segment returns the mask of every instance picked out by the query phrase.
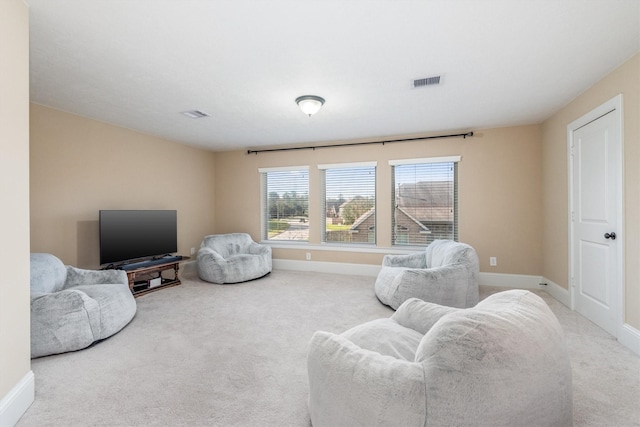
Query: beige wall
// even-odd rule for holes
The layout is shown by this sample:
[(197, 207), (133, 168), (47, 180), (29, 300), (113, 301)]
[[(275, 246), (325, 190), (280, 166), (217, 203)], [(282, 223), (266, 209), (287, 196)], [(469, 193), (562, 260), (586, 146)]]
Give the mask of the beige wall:
[(625, 255), (625, 322), (640, 330), (640, 222), (640, 134), (640, 54), (638, 54), (590, 88), (561, 110), (543, 123), (542, 129), (543, 203), (543, 264), (542, 275), (568, 289), (568, 170), (567, 147), (567, 125), (619, 94), (623, 93), (623, 112), (624, 130), (623, 151), (624, 155)]
[(0, 212), (0, 269), (3, 273), (0, 282), (0, 402), (30, 372), (30, 319), (29, 294), (29, 106), (28, 9), (22, 0), (1, 0), (0, 5), (0, 198), (2, 205)]
[(204, 235), (213, 233), (214, 191), (214, 153), (198, 149), (38, 105), (32, 103), (31, 108), (31, 252), (50, 252), (61, 258), (65, 263), (87, 268), (97, 267), (99, 263), (98, 228), (98, 210), (103, 209), (178, 209), (178, 253), (189, 256), (191, 247), (198, 248)]
[[(309, 165), (310, 172), (310, 245), (320, 245), (319, 180), (318, 164), (348, 162), (377, 161), (377, 195), (378, 247), (389, 249), (391, 242), (391, 170), (388, 160), (459, 155), (463, 157), (459, 164), (460, 240), (473, 245), (478, 252), (482, 271), (488, 272), (538, 275), (541, 270), (541, 136), (539, 126), (524, 126), (476, 131), (474, 138), (445, 139), (375, 145), (253, 154), (240, 151), (216, 153), (216, 172), (215, 176), (216, 202), (215, 228), (218, 233), (248, 231), (256, 241), (260, 239), (260, 183), (258, 168)], [(302, 249), (274, 249), (274, 258), (302, 260), (309, 251), (315, 261), (379, 264), (384, 253), (366, 253)], [(498, 267), (489, 267), (489, 256), (498, 257)]]

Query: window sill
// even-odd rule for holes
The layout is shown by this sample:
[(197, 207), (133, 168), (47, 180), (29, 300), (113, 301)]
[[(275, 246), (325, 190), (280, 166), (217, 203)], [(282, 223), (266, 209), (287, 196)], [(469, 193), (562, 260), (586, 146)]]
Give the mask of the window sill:
[(262, 240), (261, 244), (267, 245), (275, 249), (288, 249), (309, 250), (320, 251), (343, 252), (347, 252), (393, 254), (406, 254), (420, 251), (424, 251), (426, 247), (419, 246), (385, 247), (380, 247), (369, 244), (333, 244), (329, 243), (323, 244), (309, 244), (308, 242), (282, 241), (275, 242)]

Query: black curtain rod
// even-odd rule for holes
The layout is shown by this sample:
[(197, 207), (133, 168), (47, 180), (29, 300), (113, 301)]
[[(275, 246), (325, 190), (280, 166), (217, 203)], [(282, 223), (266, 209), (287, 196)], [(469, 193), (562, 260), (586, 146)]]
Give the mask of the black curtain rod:
[(388, 140), (344, 143), (328, 145), (307, 146), (297, 147), (280, 148), (259, 150), (247, 150), (247, 154), (255, 154), (269, 152), (299, 150), (310, 149), (314, 150), (317, 148), (328, 148), (352, 146), (378, 144), (382, 144), (398, 142), (404, 142), (420, 140), (436, 139), (447, 138), (462, 137), (465, 139), (474, 135), (472, 131), (465, 133), (431, 136), (399, 139)]

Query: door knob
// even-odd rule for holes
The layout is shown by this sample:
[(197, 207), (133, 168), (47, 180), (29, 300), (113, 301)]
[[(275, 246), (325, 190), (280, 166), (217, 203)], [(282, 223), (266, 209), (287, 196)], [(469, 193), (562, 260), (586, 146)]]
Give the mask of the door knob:
[(612, 233), (605, 233), (604, 235), (605, 239), (610, 239), (615, 240), (616, 238), (616, 233), (614, 232), (610, 232)]

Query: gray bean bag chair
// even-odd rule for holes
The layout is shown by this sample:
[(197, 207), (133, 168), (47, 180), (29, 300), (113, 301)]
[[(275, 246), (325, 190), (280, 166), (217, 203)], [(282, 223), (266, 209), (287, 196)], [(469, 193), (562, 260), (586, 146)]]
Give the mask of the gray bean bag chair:
[(479, 289), (478, 285), (479, 269), (479, 262), (475, 250), (469, 245), (449, 240), (435, 240), (422, 251), (404, 255), (384, 255), (382, 266), (375, 283), (375, 291), (378, 298), (382, 303), (396, 309), (405, 301), (410, 298), (418, 298), (428, 302), (460, 308), (472, 307), (479, 301)]
[(205, 237), (197, 254), (197, 269), (200, 279), (213, 283), (223, 284), (244, 282), (262, 277), (272, 272), (272, 252), (271, 247), (254, 242), (248, 233), (231, 233), (229, 234), (209, 235)]
[(129, 288), (126, 272), (118, 270), (86, 270), (64, 265), (61, 260), (53, 255), (44, 253), (32, 253), (30, 259), (31, 331), (31, 358), (83, 349), (95, 342), (106, 338), (116, 333), (129, 323), (136, 313), (137, 305)]
[(512, 290), (495, 294), (478, 303), (474, 308), (458, 309), (425, 302), (415, 298), (407, 301), (389, 318), (375, 320), (355, 327), (339, 335), (316, 331), (311, 340), (308, 353), (308, 369), (310, 392), (308, 403), (313, 427), (373, 426), (572, 426), (572, 373), (561, 326), (544, 301), (533, 293), (523, 290)]

